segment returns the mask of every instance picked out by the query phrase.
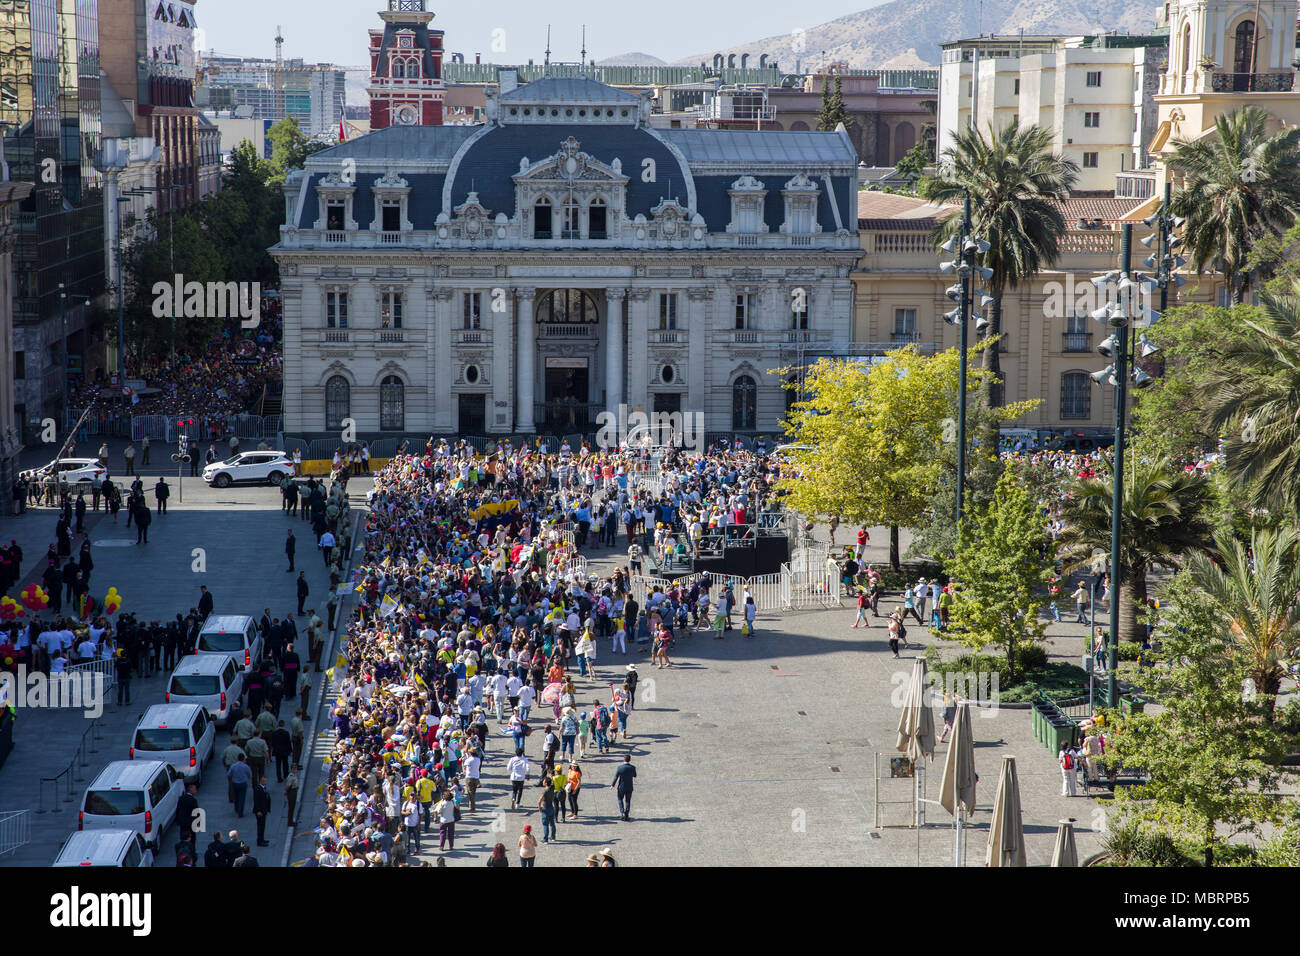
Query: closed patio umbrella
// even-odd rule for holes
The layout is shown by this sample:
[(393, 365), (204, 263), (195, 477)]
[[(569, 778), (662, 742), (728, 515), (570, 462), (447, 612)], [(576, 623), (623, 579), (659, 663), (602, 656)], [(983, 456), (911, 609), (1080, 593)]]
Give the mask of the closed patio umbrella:
[(916, 764), (924, 755), (933, 758), (935, 743), (933, 710), (928, 701), (925, 660), (918, 658), (915, 662), (899, 721), (898, 729), (897, 750), (903, 752)]
[(1026, 867), (1027, 863), (1021, 817), (1021, 804), (1014, 756), (1004, 756), (997, 790), (994, 802), (985, 866), (992, 867)]
[(1079, 867), (1079, 862), (1072, 820), (1061, 820), (1059, 824), (1051, 863), (1051, 867)]
[(940, 794), (940, 803), (951, 814), (956, 815), (959, 809), (968, 814), (974, 810), (976, 798), (976, 777), (974, 759), (973, 727), (968, 703), (963, 702), (958, 707), (951, 742), (945, 759)]

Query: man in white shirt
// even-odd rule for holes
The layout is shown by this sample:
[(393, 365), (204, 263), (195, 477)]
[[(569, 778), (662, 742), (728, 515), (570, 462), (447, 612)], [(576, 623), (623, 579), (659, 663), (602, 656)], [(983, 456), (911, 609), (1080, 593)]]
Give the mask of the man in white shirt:
[(478, 755), (478, 748), (471, 748), (464, 762), (464, 772), (466, 783), (466, 790), (469, 801), (469, 811), (475, 811), (476, 792), (479, 785), (481, 774), (481, 759)]
[(335, 544), (335, 536), (327, 529), (322, 535), (319, 541), (319, 546), (322, 553), (325, 566), (328, 568), (331, 558), (331, 554)]
[(88, 636), (77, 648), (77, 656), (79, 661), (90, 661), (95, 659), (97, 652), (97, 643)]
[(535, 698), (536, 694), (531, 684), (522, 684), (518, 692), (518, 709), (522, 719), (527, 720), (531, 706)]
[(524, 786), (529, 770), (529, 763), (522, 748), (516, 750), (516, 755), (508, 761), (507, 769), (511, 782), (512, 790), (511, 809), (517, 809), (522, 799)]

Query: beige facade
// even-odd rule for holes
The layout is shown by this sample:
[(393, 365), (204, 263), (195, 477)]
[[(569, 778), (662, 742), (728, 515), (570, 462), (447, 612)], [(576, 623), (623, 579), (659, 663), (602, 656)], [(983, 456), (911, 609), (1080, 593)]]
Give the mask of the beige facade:
[(944, 43), (940, 79), (938, 143), (941, 150), (950, 146), (959, 131), (970, 126), (972, 115), (979, 130), (1000, 129), (1015, 121), (1051, 130), (1053, 151), (1079, 165), (1077, 190), (1114, 190), (1117, 175), (1145, 165), (1144, 147), (1156, 129), (1155, 87), (1166, 61), (1167, 40), (1164, 36), (992, 37)]
[[(1008, 402), (1040, 398), (1041, 405), (1018, 423), (1024, 427), (1061, 428), (1107, 428), (1114, 423), (1114, 389), (1096, 386), (1086, 376), (1108, 364), (1095, 349), (1108, 332), (1086, 313), (1100, 306), (1089, 278), (1118, 267), (1121, 223), (1139, 206), (1136, 200), (1080, 198), (1067, 201), (1064, 211), (1069, 225), (1059, 263), (1030, 282), (1003, 294), (1004, 349), (1000, 357)], [(943, 293), (956, 280), (939, 272), (942, 255), (930, 239), (936, 219), (960, 212), (952, 207), (935, 207), (917, 199), (873, 193), (859, 193), (859, 231), (864, 254), (853, 274), (855, 351), (867, 354), (915, 342), (924, 353), (959, 346), (959, 328), (946, 323), (943, 317), (954, 305)], [(1209, 277), (1191, 277), (1169, 304), (1215, 301), (1217, 282)], [(1146, 251), (1137, 241), (1149, 232), (1141, 222), (1136, 223), (1131, 267), (1139, 271)]]
[(1295, 83), (1297, 0), (1171, 0), (1167, 0), (1166, 9), (1171, 38), (1171, 56), (1157, 96), (1159, 126), (1150, 150), (1157, 163), (1157, 187), (1164, 186), (1164, 161), (1173, 151), (1177, 140), (1196, 140), (1213, 128), (1217, 117), (1247, 104), (1262, 107), (1272, 116), (1274, 129), (1300, 123), (1300, 91)]

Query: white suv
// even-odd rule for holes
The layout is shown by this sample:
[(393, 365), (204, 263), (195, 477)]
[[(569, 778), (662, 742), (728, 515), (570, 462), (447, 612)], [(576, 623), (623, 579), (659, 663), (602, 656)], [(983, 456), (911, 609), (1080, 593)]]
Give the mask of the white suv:
[(220, 489), (239, 482), (267, 482), (278, 484), (285, 476), (294, 474), (293, 461), (280, 451), (251, 451), (238, 453), (227, 460), (206, 466), (203, 472), (204, 481)]
[(96, 458), (61, 458), (51, 462), (43, 467), (22, 472), (22, 477), (29, 481), (43, 481), (58, 478), (66, 481), (71, 485), (82, 483), (101, 483), (109, 474)]

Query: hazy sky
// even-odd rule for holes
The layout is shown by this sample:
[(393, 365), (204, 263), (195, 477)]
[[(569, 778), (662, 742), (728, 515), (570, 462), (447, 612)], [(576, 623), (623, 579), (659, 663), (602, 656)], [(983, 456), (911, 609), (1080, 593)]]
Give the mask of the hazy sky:
[[(696, 0), (632, 0), (594, 5), (538, 3), (534, 0), (491, 0), (475, 3), (426, 1), (437, 15), (433, 24), (446, 31), (445, 50), (464, 53), (468, 62), (478, 52), (485, 61), (509, 63), (542, 59), (546, 43), (546, 26), (550, 22), (552, 60), (578, 61), (583, 23), (587, 25), (588, 58), (597, 60), (629, 52), (645, 52), (670, 62), (693, 54), (814, 26), (831, 19), (877, 5), (882, 0), (750, 0), (746, 4), (700, 2)], [(285, 56), (352, 66), (367, 64), (367, 30), (381, 23), (375, 12), (388, 6), (383, 0), (198, 0), (196, 11), (202, 48), (233, 55), (273, 57), (276, 24), (283, 28)]]

